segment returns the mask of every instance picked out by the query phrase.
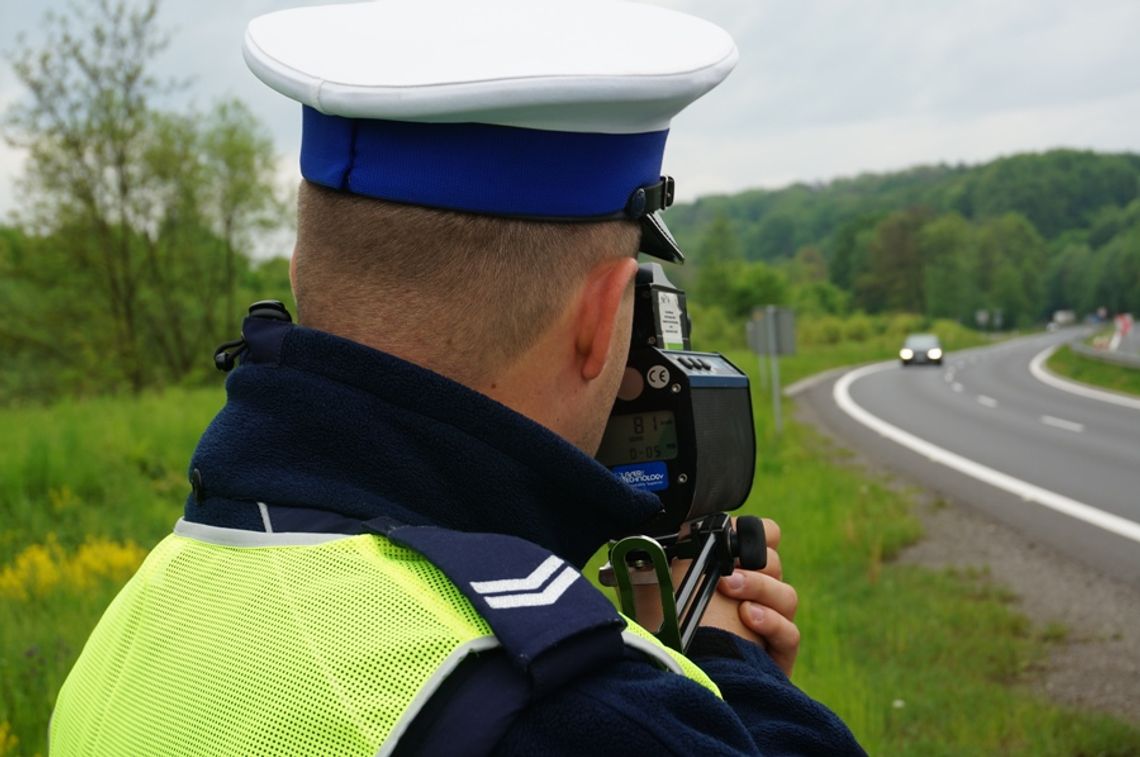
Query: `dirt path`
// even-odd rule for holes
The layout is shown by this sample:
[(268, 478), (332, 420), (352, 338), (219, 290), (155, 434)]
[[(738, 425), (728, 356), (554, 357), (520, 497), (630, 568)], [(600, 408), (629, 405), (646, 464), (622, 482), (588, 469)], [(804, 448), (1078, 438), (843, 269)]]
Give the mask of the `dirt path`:
[[(925, 538), (902, 553), (899, 561), (938, 569), (971, 567), (988, 570), (993, 580), (1010, 589), (1018, 598), (1016, 607), (1028, 617), (1038, 631), (1064, 629), (1064, 640), (1051, 645), (1051, 652), (1040, 668), (1027, 672), (1027, 683), (1061, 704), (1108, 713), (1140, 726), (1140, 591), (1102, 575), (1048, 547), (1037, 544), (1007, 526), (972, 509), (969, 503), (940, 500), (918, 495), (915, 510), (925, 529)], [(797, 403), (797, 418), (814, 426), (840, 447), (846, 447), (803, 403)], [(855, 454), (854, 463), (877, 475), (889, 475), (870, 461)]]

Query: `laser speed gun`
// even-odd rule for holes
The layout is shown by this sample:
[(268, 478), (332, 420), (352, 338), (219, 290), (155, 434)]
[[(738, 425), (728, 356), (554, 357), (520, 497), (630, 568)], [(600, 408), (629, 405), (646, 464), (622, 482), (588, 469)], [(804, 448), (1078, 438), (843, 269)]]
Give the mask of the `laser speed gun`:
[[(647, 526), (648, 534), (628, 537), (610, 544), (609, 562), (602, 570), (602, 583), (617, 587), (623, 613), (635, 619), (634, 586), (658, 585), (664, 618), (657, 637), (680, 652), (688, 647), (721, 576), (731, 574), (738, 559), (746, 569), (761, 569), (766, 563), (766, 543), (761, 519), (749, 515), (737, 519), (735, 527), (726, 512), (741, 507), (751, 489), (755, 465), (755, 436), (748, 377), (721, 354), (692, 351), (685, 293), (670, 283), (659, 263), (641, 265), (637, 274), (632, 342), (627, 367), (596, 458), (629, 484), (656, 493), (665, 510)], [(669, 566), (672, 559), (693, 560), (674, 594)]]

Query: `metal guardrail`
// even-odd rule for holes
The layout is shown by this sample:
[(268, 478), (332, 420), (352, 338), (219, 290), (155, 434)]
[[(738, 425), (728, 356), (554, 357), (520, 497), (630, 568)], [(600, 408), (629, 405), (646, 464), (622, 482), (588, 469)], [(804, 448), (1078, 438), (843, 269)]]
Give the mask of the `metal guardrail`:
[(1084, 357), (1103, 362), (1132, 368), (1140, 369), (1140, 355), (1121, 352), (1115, 352), (1102, 349), (1097, 349), (1083, 343), (1080, 338), (1069, 341), (1068, 345), (1072, 351)]

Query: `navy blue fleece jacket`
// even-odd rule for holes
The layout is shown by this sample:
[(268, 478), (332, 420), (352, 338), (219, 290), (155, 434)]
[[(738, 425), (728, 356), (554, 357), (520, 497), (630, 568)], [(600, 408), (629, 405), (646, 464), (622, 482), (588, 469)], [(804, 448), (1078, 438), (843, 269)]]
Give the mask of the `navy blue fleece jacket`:
[[(417, 366), (334, 336), (291, 325), (246, 323), (251, 352), (227, 381), (228, 401), (202, 437), (190, 466), (194, 490), (187, 503), (185, 519), (217, 526), (261, 530), (254, 502), (323, 511), (350, 518), (389, 517), (410, 525), (436, 525), (455, 530), (509, 534), (539, 544), (580, 568), (606, 540), (633, 533), (660, 509), (655, 495), (628, 487), (609, 471), (550, 431), (484, 396)], [(585, 676), (523, 711), (497, 746), (496, 754), (591, 755), (862, 754), (858, 744), (838, 717), (793, 686), (763, 650), (728, 633), (702, 628), (689, 655), (719, 685), (723, 701), (688, 679), (632, 658)]]

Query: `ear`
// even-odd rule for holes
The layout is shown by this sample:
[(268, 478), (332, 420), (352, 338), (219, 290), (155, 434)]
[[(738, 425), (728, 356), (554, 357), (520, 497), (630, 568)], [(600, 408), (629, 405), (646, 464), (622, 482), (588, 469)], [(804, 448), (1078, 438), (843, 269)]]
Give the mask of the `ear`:
[(581, 377), (587, 381), (596, 379), (602, 372), (613, 347), (612, 343), (616, 334), (627, 335), (627, 329), (619, 329), (618, 319), (622, 316), (624, 299), (637, 270), (637, 262), (633, 257), (601, 262), (589, 272), (579, 297), (578, 316), (576, 327), (576, 349), (581, 361)]

